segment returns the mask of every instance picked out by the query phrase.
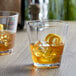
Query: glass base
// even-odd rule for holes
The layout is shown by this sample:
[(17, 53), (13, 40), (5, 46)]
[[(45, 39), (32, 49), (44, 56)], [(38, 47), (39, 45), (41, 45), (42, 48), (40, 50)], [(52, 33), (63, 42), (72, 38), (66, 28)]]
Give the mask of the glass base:
[(34, 63), (34, 66), (38, 68), (59, 68), (60, 64), (61, 63), (51, 64), (44, 64)]
[(6, 51), (0, 51), (0, 56), (7, 55), (12, 53), (13, 49), (10, 49)]

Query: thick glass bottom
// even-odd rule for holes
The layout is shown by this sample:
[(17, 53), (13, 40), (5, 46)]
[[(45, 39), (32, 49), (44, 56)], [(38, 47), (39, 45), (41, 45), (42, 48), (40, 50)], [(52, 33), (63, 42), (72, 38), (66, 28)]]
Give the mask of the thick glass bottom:
[(6, 51), (0, 51), (0, 56), (7, 55), (12, 53), (13, 49), (10, 49)]
[(34, 66), (38, 68), (59, 68), (60, 64), (61, 63), (49, 64), (44, 64), (34, 63)]

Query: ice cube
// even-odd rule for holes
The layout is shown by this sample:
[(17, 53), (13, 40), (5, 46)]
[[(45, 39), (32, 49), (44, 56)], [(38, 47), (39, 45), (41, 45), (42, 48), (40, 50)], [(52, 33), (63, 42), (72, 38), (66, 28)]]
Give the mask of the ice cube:
[(39, 46), (47, 47), (50, 46), (47, 42), (43, 41), (41, 41), (41, 44)]
[(47, 53), (51, 54), (50, 53), (51, 51), (50, 46), (47, 42), (43, 41), (37, 41), (35, 44), (34, 49), (33, 49), (36, 56), (40, 57)]
[(35, 44), (37, 46), (38, 46), (42, 43), (40, 41), (36, 41)]
[(1, 31), (0, 34), (1, 32), (0, 39), (0, 44), (5, 45), (3, 46), (8, 46), (9, 37), (9, 33), (6, 31)]
[(8, 46), (8, 42), (4, 42), (4, 45), (7, 46)]
[(43, 41), (42, 40), (40, 46), (39, 44), (40, 49), (43, 53), (43, 54), (47, 52), (50, 46), (47, 42)]
[(37, 57), (41, 57), (42, 56), (42, 52), (38, 51), (34, 52), (34, 53)]
[(0, 37), (1, 41), (3, 39), (3, 35), (1, 35)]

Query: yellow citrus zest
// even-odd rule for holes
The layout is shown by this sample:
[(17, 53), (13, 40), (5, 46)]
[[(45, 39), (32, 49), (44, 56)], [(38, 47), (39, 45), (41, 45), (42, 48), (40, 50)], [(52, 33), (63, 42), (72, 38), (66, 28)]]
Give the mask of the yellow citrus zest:
[(45, 37), (45, 41), (49, 43), (49, 44), (53, 44), (58, 45), (62, 42), (62, 39), (59, 35), (55, 34), (51, 33), (53, 34), (49, 34)]
[(0, 31), (4, 30), (3, 29), (3, 24), (0, 24)]

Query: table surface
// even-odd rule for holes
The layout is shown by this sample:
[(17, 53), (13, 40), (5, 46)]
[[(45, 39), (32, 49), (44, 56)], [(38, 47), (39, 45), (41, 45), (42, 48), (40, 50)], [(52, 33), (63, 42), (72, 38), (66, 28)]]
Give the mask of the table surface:
[(25, 31), (21, 31), (17, 32), (16, 36), (16, 40), (15, 44), (16, 42), (13, 53), (9, 55), (1, 56), (0, 57), (0, 76), (76, 76), (76, 65), (75, 67), (76, 63), (76, 22), (69, 22), (69, 32), (67, 41), (67, 43), (68, 41), (67, 46), (64, 51), (61, 64), (60, 68), (56, 69), (38, 69), (33, 67), (33, 63), (31, 58), (31, 54), (29, 50), (29, 46), (27, 33), (25, 29)]

